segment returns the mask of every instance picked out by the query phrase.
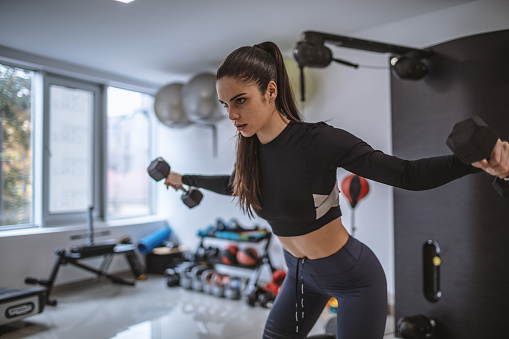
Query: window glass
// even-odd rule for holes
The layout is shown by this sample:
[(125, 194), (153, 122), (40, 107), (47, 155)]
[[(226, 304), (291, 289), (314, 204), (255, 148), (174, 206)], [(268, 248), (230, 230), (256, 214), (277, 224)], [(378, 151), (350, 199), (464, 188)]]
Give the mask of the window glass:
[(92, 153), (93, 145), (93, 136), (94, 92), (86, 90), (66, 87), (58, 85), (51, 85), (49, 89), (50, 100), (49, 104), (50, 112), (49, 127), (50, 131), (49, 140), (49, 213), (53, 214), (77, 212), (84, 212), (92, 202), (93, 187), (92, 176), (93, 157)]
[(0, 64), (0, 120), (1, 124), (0, 135), (0, 225), (11, 225), (28, 224), (33, 222), (33, 183), (32, 160), (32, 94), (33, 72)]
[(107, 166), (107, 214), (109, 219), (114, 219), (150, 215), (149, 177), (146, 171), (150, 158), (150, 127), (149, 112), (153, 104), (153, 98), (147, 94), (110, 87), (107, 92), (107, 126), (108, 143)]

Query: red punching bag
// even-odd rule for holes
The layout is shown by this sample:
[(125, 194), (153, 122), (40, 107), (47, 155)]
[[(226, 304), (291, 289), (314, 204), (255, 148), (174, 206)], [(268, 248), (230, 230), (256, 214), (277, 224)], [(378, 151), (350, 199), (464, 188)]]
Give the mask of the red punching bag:
[(364, 178), (354, 174), (350, 174), (342, 181), (341, 188), (343, 192), (347, 198), (352, 208), (355, 208), (358, 202), (364, 198), (369, 192), (369, 185), (368, 181)]

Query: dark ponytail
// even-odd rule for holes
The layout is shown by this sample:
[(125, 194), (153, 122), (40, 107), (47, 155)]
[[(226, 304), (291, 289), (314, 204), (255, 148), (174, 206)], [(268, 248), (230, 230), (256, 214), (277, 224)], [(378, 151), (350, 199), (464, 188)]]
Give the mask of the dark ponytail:
[[(302, 118), (295, 102), (295, 98), (285, 66), (283, 57), (277, 45), (271, 42), (264, 42), (254, 46), (260, 48), (272, 56), (275, 61), (276, 69), (276, 79), (272, 79), (277, 85), (278, 91), (278, 95), (275, 102), (277, 110), (291, 120), (302, 121)], [(264, 91), (267, 88), (268, 82), (265, 85)]]
[[(303, 121), (297, 107), (282, 55), (277, 45), (271, 42), (264, 42), (253, 46), (246, 46), (238, 48), (225, 59), (218, 69), (216, 76), (216, 81), (224, 77), (239, 79), (247, 83), (255, 83), (263, 96), (271, 80), (277, 84), (278, 93), (275, 101), (276, 109), (288, 119), (296, 121)], [(257, 213), (261, 210), (259, 178), (259, 161), (258, 157), (259, 143), (256, 134), (251, 137), (244, 137), (238, 132), (237, 137), (237, 159), (235, 167), (235, 179), (233, 185), (233, 194), (238, 197), (241, 210), (252, 218), (253, 210)]]

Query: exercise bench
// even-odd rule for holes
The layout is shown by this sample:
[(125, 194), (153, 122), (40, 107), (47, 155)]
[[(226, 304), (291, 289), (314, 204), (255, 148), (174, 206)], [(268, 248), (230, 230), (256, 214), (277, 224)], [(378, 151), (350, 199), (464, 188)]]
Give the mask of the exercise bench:
[[(58, 273), (61, 266), (69, 264), (93, 273), (97, 276), (97, 280), (103, 277), (109, 279), (112, 283), (133, 286), (135, 285), (135, 280), (140, 279), (144, 274), (140, 267), (135, 251), (135, 245), (131, 244), (118, 244), (106, 241), (105, 242), (71, 248), (69, 252), (63, 249), (54, 250), (57, 257), (50, 275), (48, 279), (38, 279), (31, 277), (25, 278), (25, 284), (37, 284), (45, 287), (45, 301), (47, 305), (55, 306), (58, 302), (54, 299), (50, 299), (50, 295), (52, 291)], [(116, 254), (124, 254), (130, 266), (135, 279), (127, 279), (109, 274), (107, 272), (113, 258)], [(81, 262), (82, 259), (94, 258), (95, 257), (103, 257), (100, 267), (96, 268)]]
[(0, 326), (4, 325), (11, 322), (20, 320), (22, 319), (42, 312), (45, 305), (44, 289), (38, 288), (34, 288), (27, 290), (22, 290), (6, 288), (0, 288)]

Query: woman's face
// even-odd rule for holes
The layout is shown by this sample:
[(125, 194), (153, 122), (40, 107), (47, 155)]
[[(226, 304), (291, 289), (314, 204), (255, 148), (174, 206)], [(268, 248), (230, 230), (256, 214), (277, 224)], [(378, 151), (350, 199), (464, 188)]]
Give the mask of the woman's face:
[(262, 132), (267, 128), (273, 118), (280, 114), (276, 111), (274, 102), (277, 94), (277, 88), (275, 83), (271, 81), (268, 86), (264, 94), (262, 94), (255, 83), (247, 83), (239, 79), (228, 77), (223, 77), (216, 82), (216, 88), (219, 100), (226, 110), (229, 118), (234, 124), (238, 131), (245, 137), (250, 137), (257, 133)]

